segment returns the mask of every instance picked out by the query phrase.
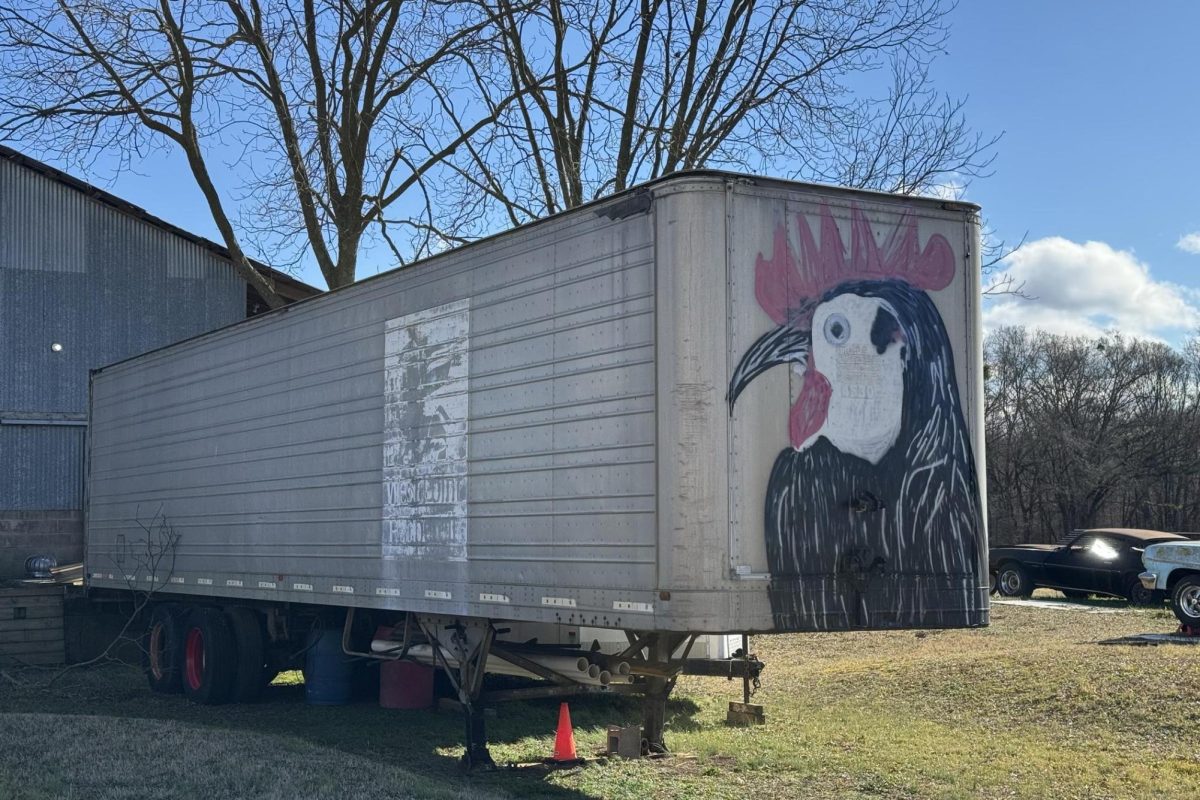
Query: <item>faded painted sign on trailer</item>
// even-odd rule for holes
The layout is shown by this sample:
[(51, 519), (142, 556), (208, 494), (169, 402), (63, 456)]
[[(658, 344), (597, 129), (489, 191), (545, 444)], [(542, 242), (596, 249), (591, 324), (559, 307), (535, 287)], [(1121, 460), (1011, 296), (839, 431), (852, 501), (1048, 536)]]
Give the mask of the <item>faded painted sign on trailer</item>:
[[(172, 592), (401, 609), (430, 613), (631, 629), (709, 632), (972, 626), (987, 622), (977, 210), (972, 206), (713, 173), (675, 176), (226, 329), (101, 370), (93, 376), (87, 571), (93, 586), (163, 583)], [(169, 576), (139, 556), (139, 536), (152, 515), (177, 535)]]

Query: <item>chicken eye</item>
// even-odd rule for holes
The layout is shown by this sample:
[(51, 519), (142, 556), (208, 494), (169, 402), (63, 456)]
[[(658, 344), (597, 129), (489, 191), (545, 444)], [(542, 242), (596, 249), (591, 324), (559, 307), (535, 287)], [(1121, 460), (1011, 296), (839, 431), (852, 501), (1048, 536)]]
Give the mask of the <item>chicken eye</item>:
[(834, 313), (827, 318), (824, 324), (824, 336), (827, 342), (832, 345), (839, 346), (845, 344), (850, 335), (850, 326), (848, 321), (845, 316), (839, 313)]

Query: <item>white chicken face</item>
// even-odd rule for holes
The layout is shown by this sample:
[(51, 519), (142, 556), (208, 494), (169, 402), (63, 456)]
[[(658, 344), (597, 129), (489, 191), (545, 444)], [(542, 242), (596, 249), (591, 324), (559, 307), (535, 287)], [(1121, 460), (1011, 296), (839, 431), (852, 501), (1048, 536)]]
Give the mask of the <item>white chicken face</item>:
[(841, 452), (854, 455), (876, 464), (896, 441), (902, 424), (905, 345), (902, 334), (892, 325), (886, 340), (878, 345), (872, 341), (872, 329), (881, 310), (896, 319), (895, 309), (883, 299), (846, 293), (833, 298), (815, 308), (812, 323), (812, 368), (827, 379), (831, 389), (824, 423), (806, 445), (822, 435)]

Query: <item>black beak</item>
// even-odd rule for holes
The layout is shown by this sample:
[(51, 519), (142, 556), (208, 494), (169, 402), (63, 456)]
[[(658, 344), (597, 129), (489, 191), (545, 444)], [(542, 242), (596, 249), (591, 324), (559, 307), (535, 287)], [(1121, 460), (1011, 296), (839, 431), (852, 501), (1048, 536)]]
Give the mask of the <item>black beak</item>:
[(727, 398), (729, 409), (731, 415), (736, 400), (745, 387), (756, 377), (770, 368), (781, 364), (792, 363), (805, 363), (809, 352), (812, 332), (786, 324), (778, 327), (759, 338), (745, 353), (735, 369), (731, 378)]

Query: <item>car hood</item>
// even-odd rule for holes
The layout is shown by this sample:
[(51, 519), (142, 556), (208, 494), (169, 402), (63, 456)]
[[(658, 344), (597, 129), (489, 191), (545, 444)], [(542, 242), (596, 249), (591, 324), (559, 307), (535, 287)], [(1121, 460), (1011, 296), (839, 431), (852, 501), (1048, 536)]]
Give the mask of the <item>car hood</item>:
[(1143, 561), (1152, 560), (1200, 565), (1200, 542), (1194, 541), (1170, 541), (1161, 542), (1147, 546), (1143, 555)]

